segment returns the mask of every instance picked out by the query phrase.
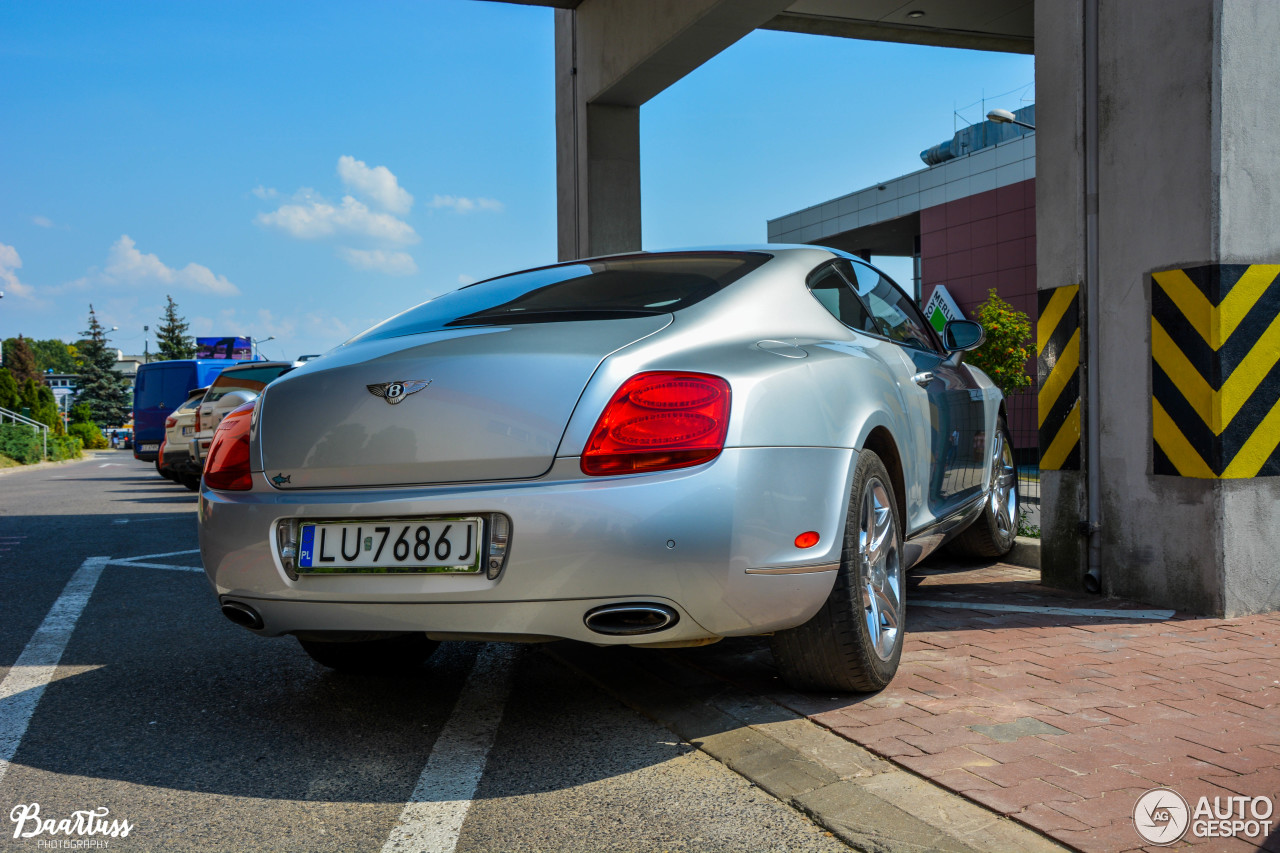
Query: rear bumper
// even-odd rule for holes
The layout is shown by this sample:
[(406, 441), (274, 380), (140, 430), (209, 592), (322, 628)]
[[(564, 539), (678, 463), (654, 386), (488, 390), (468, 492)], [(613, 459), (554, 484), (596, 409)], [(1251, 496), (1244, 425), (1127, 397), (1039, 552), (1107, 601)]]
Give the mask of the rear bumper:
[[(729, 448), (708, 465), (669, 473), (610, 478), (583, 478), (576, 459), (559, 459), (548, 475), (535, 481), (385, 489), (276, 491), (260, 473), (249, 492), (201, 492), (200, 545), (206, 571), (218, 596), (250, 605), (264, 617), (266, 635), (308, 631), (426, 631), (430, 633), (569, 638), (599, 643), (651, 643), (767, 632), (800, 624), (817, 611), (830, 591), (838, 564), (854, 451), (835, 448)], [(500, 577), (349, 575), (289, 578), (280, 562), (275, 543), (275, 527), (281, 519), (342, 519), (430, 516), (493, 512), (507, 514), (512, 526), (508, 558)], [(668, 605), (681, 616), (676, 624), (656, 633), (623, 638), (596, 634), (584, 626), (583, 614), (602, 603), (651, 602)], [(794, 537), (810, 529), (821, 534), (817, 547), (797, 549)]]

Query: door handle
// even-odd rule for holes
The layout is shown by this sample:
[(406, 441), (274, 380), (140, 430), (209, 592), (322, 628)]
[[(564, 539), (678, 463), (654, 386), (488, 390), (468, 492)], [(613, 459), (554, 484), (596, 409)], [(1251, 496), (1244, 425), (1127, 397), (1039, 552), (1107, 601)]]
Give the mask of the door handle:
[(923, 387), (928, 385), (934, 378), (934, 373), (930, 371), (924, 371), (913, 375), (912, 381)]

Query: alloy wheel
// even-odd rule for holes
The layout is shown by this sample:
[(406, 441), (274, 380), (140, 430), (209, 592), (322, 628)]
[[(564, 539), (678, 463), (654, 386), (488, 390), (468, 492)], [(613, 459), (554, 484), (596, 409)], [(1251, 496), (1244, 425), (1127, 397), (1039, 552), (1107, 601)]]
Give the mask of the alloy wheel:
[(888, 660), (892, 656), (902, 629), (904, 574), (894, 516), (888, 490), (878, 478), (872, 477), (866, 483), (862, 493), (858, 548), (862, 603), (868, 634), (874, 651), (881, 660)]

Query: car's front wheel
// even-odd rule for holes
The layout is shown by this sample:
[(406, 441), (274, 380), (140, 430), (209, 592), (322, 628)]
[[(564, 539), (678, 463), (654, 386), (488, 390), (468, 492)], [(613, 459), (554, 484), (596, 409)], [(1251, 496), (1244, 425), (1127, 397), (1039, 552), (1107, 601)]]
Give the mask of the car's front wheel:
[(371, 639), (335, 640), (298, 637), (298, 641), (302, 648), (314, 661), (332, 669), (360, 674), (398, 674), (420, 666), (439, 646), (438, 642), (428, 639), (425, 634), (415, 633), (393, 636), (376, 636)]
[(1002, 557), (1009, 553), (1016, 541), (1020, 509), (1017, 470), (1011, 441), (1005, 421), (1002, 416), (997, 422), (993, 445), (992, 475), (982, 513), (946, 547), (955, 556), (987, 559)]
[(905, 570), (902, 529), (891, 478), (879, 457), (871, 451), (860, 451), (846, 521), (840, 568), (833, 588), (821, 610), (804, 625), (775, 633), (771, 641), (774, 657), (785, 680), (796, 689), (868, 692), (884, 689), (896, 673), (902, 650), (905, 621)]

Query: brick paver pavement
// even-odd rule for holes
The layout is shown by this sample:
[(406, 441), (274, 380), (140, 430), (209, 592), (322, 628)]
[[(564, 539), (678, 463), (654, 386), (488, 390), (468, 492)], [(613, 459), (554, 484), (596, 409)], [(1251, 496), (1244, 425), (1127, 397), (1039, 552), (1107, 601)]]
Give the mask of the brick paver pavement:
[[(1038, 571), (1004, 565), (967, 570), (943, 565), (912, 576), (908, 600), (908, 633), (899, 674), (884, 692), (852, 701), (779, 692), (775, 698), (856, 742), (932, 780), (1084, 851), (1121, 851), (1144, 848), (1131, 816), (1138, 796), (1162, 785), (1179, 792), (1194, 810), (1201, 795), (1225, 809), (1232, 795), (1280, 797), (1280, 613), (1223, 620), (1178, 615), (1162, 620), (994, 612), (921, 606), (911, 601), (978, 602), (1113, 610), (1136, 609), (1143, 605), (1053, 591), (1038, 585)], [(1279, 809), (1269, 839), (1185, 838), (1181, 845), (1203, 850), (1280, 850)]]

